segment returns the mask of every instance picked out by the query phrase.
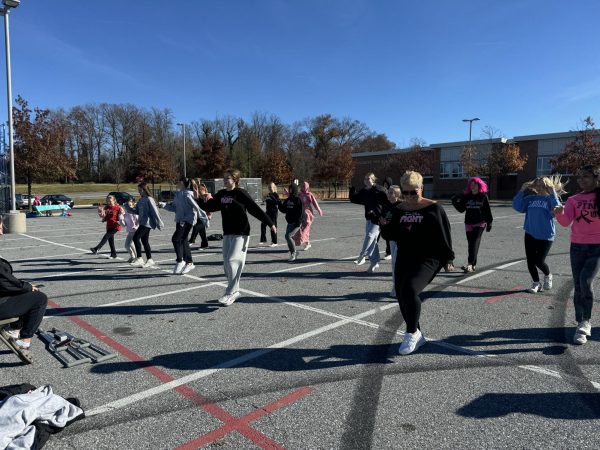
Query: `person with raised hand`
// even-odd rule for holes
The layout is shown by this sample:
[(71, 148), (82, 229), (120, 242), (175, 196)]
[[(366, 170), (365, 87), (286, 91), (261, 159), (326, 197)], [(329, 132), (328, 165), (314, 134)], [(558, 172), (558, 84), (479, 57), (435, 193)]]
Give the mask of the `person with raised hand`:
[(585, 344), (591, 335), (591, 317), (594, 300), (593, 282), (600, 270), (600, 166), (586, 165), (579, 170), (577, 176), (580, 192), (568, 198), (564, 206), (557, 206), (554, 210), (558, 223), (565, 227), (571, 226), (570, 260), (574, 286), (574, 294), (573, 298), (577, 325), (573, 338), (575, 344)]

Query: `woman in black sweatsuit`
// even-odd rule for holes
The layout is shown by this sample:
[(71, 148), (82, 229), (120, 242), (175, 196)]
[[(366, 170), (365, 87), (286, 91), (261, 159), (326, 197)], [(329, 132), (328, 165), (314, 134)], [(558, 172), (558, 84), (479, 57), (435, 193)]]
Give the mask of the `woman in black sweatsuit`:
[(402, 315), (406, 323), (406, 333), (398, 351), (402, 355), (407, 355), (413, 352), (426, 342), (420, 330), (419, 322), (421, 310), (421, 300), (419, 295), (443, 267), (447, 271), (452, 271), (454, 255), (452, 247), (449, 221), (443, 208), (436, 202), (422, 197), (423, 177), (417, 172), (408, 171), (401, 177), (401, 188), (404, 201), (397, 207), (393, 209), (391, 219), (379, 219), (382, 226), (382, 237), (397, 242), (397, 254), (395, 268), (395, 290)]
[(13, 276), (12, 266), (4, 259), (0, 257), (0, 320), (17, 317), (20, 319), (10, 324), (4, 329), (0, 330), (3, 336), (17, 352), (24, 363), (31, 363), (32, 359), (30, 351), (31, 339), (41, 323), (47, 306), (47, 296), (36, 287), (27, 282), (22, 281)]
[(293, 237), (299, 232), (303, 219), (304, 208), (301, 200), (298, 196), (298, 185), (292, 183), (289, 188), (288, 194), (288, 198), (279, 204), (279, 210), (286, 215), (287, 226), (285, 236), (290, 254), (289, 262), (295, 261), (297, 257), (297, 253)]

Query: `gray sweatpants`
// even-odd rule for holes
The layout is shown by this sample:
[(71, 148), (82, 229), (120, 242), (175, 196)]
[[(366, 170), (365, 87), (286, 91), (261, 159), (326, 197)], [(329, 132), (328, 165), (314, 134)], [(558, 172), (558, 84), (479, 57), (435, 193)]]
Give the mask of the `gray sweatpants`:
[(223, 254), (224, 269), (228, 284), (225, 294), (228, 295), (239, 291), (239, 283), (245, 263), (249, 241), (249, 236), (237, 235), (224, 235), (223, 238), (222, 250)]
[(133, 243), (133, 237), (135, 233), (135, 230), (127, 233), (127, 236), (124, 245), (125, 249), (128, 251), (131, 258), (136, 258), (137, 256), (134, 244)]
[(380, 262), (380, 254), (377, 239), (379, 235), (380, 231), (379, 225), (374, 224), (368, 220), (366, 222), (365, 236), (362, 249), (359, 256), (369, 257), (369, 260), (372, 264)]

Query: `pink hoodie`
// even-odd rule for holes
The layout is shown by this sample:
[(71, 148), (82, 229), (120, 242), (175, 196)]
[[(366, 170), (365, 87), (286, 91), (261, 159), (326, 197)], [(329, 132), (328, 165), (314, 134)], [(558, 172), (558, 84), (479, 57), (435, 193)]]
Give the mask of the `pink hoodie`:
[(596, 210), (595, 201), (596, 194), (593, 192), (583, 192), (568, 198), (562, 214), (556, 214), (556, 219), (562, 226), (567, 227), (571, 224), (571, 242), (579, 244), (600, 244), (600, 216)]

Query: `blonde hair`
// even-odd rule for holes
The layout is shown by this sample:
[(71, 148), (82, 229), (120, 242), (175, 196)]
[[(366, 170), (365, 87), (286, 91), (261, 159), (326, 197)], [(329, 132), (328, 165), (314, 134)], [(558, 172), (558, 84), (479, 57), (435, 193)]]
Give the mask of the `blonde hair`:
[(269, 188), (271, 188), (271, 189), (273, 193), (277, 193), (277, 187), (275, 183), (273, 182), (272, 182), (268, 184)]
[(564, 188), (567, 183), (563, 181), (561, 175), (551, 175), (549, 176), (539, 177), (524, 184), (525, 188), (531, 191), (536, 194), (541, 195), (550, 195), (554, 191), (559, 196), (566, 193)]
[(400, 180), (400, 186), (423, 187), (423, 176), (419, 172), (413, 171), (406, 171), (402, 176)]
[(391, 185), (388, 190), (388, 196), (393, 195), (393, 197), (400, 200), (402, 198), (401, 189), (398, 185)]

